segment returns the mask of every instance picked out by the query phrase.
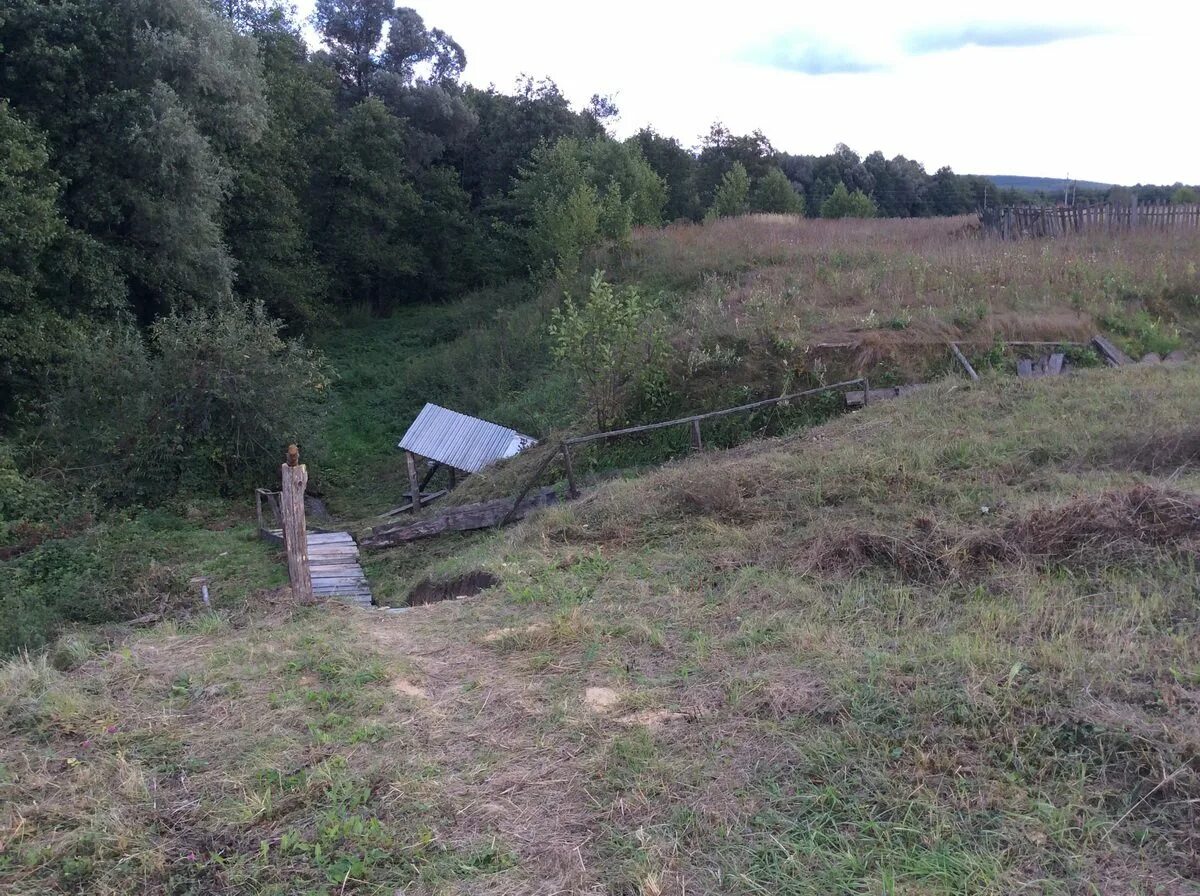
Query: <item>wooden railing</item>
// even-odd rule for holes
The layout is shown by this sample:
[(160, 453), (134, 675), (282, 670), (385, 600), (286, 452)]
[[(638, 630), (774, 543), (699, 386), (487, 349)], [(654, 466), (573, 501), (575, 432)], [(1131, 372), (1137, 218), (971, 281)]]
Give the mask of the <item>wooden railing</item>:
[(699, 451), (703, 446), (701, 424), (706, 421), (774, 406), (810, 396), (846, 390), (853, 386), (861, 386), (865, 404), (870, 400), (870, 386), (867, 378), (859, 378), (741, 405), (670, 420), (567, 438), (562, 440), (557, 448), (547, 453), (543, 461), (530, 476), (512, 504), (511, 510), (500, 520), (499, 525), (506, 525), (518, 511), (526, 496), (556, 457), (561, 453), (568, 482), (568, 494), (573, 498), (579, 495), (578, 485), (574, 467), (572, 449), (585, 444), (641, 434), (677, 426), (688, 426), (691, 431), (692, 448)]

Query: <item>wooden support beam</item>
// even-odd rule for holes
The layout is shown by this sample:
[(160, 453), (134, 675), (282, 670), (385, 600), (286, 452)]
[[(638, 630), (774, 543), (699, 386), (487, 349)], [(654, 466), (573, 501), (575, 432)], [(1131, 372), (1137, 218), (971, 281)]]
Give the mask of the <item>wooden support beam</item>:
[(421, 490), (418, 479), (416, 465), (414, 456), (411, 451), (406, 450), (405, 455), (408, 477), (410, 485), (410, 493), (412, 501), (411, 506), (411, 510), (415, 515), (420, 503), (419, 499)]
[(949, 345), (953, 354), (969, 376), (972, 381), (979, 381), (979, 376), (960, 349), (956, 343), (950, 341)]
[(425, 475), (422, 479), (419, 486), (419, 491), (423, 492), (437, 471), (442, 465), (440, 462), (432, 461)]
[(304, 500), (304, 495), (308, 479), (306, 466), (298, 462), (299, 456), (295, 446), (290, 446), (288, 460), (281, 468), (281, 511), (284, 542), (292, 591), (297, 601), (302, 604), (310, 604), (314, 602), (313, 588), (309, 566)]
[(702, 450), (703, 445), (699, 418), (691, 420), (691, 426), (692, 446), (694, 450), (698, 451)]
[(572, 456), (570, 446), (564, 442), (561, 446), (568, 483), (568, 493), (571, 498), (575, 498), (579, 496), (579, 492), (575, 475)]

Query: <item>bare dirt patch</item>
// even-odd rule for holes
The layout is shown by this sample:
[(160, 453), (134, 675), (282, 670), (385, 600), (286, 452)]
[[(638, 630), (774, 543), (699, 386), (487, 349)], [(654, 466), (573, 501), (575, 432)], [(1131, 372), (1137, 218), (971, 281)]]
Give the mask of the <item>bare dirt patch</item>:
[(585, 690), (583, 697), (583, 702), (586, 708), (593, 712), (602, 713), (609, 713), (619, 702), (622, 696), (613, 688), (599, 687), (590, 687)]
[(392, 684), (392, 690), (402, 696), (423, 700), (428, 699), (428, 694), (425, 690), (405, 679), (397, 679)]
[(483, 571), (476, 571), (445, 581), (439, 582), (429, 579), (423, 580), (410, 591), (406, 602), (408, 606), (417, 606), (465, 597), (474, 596), (487, 589), (500, 584), (500, 580), (490, 573)]

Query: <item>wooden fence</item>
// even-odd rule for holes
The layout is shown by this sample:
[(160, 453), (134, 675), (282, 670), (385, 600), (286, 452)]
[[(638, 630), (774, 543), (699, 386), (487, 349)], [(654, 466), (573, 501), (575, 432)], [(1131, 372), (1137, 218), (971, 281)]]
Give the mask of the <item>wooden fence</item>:
[(1139, 204), (1135, 201), (1128, 205), (1107, 204), (1056, 206), (1005, 206), (986, 209), (979, 213), (982, 236), (1006, 239), (1052, 237), (1085, 232), (1122, 232), (1137, 229), (1169, 229), (1200, 228), (1200, 204)]

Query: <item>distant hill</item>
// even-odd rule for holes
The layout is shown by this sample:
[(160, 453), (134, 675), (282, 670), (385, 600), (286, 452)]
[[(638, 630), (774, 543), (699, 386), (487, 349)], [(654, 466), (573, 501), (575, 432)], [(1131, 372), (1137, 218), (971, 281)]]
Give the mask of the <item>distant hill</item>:
[(1053, 192), (1060, 191), (1069, 183), (1075, 183), (1078, 189), (1089, 190), (1107, 190), (1114, 186), (1113, 184), (1085, 181), (1072, 181), (1067, 178), (1057, 178), (1004, 175), (983, 175), (1000, 189), (1012, 189), (1024, 191), (1031, 191)]

